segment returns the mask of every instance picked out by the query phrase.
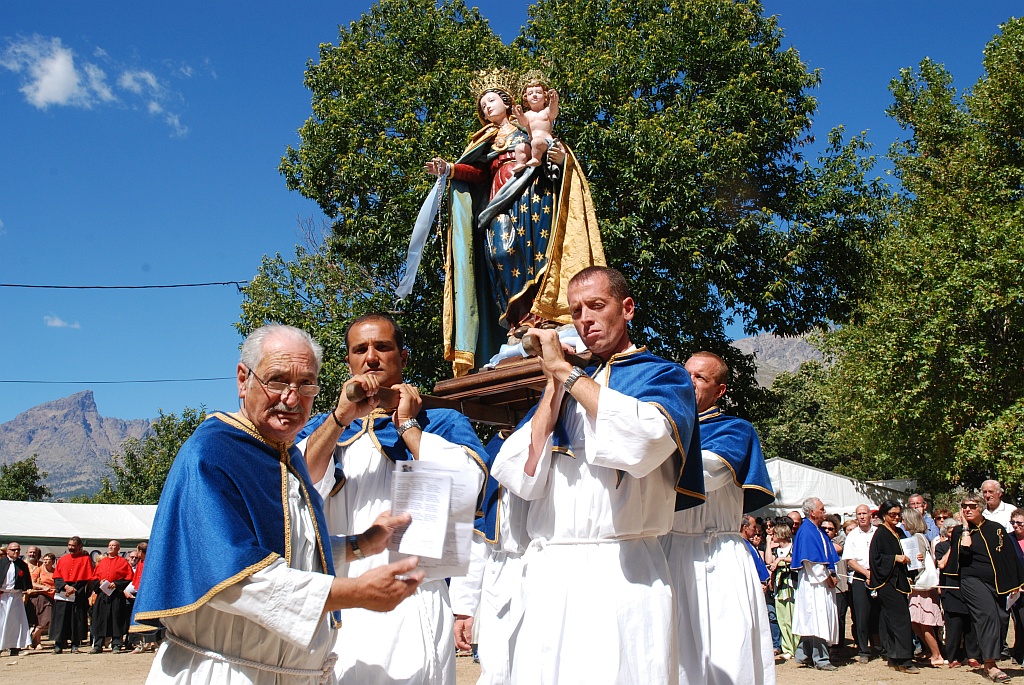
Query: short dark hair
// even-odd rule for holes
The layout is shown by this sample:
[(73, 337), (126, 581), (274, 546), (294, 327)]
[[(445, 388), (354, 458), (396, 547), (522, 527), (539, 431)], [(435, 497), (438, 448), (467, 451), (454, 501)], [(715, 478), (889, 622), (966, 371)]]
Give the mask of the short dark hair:
[(898, 508), (902, 511), (903, 507), (898, 501), (892, 500), (885, 500), (878, 506), (877, 514), (880, 518), (884, 518), (891, 509)]
[(592, 281), (597, 275), (604, 275), (607, 280), (611, 294), (617, 299), (622, 300), (631, 297), (629, 286), (624, 276), (617, 270), (611, 267), (594, 265), (584, 268), (572, 277), (568, 286), (579, 285)]
[(405, 349), (405, 344), (404, 333), (394, 318), (387, 314), (382, 312), (372, 312), (358, 317), (350, 322), (347, 326), (344, 332), (344, 336), (346, 348), (348, 347), (350, 331), (357, 326), (370, 321), (386, 321), (391, 325), (394, 333), (394, 339), (399, 350)]

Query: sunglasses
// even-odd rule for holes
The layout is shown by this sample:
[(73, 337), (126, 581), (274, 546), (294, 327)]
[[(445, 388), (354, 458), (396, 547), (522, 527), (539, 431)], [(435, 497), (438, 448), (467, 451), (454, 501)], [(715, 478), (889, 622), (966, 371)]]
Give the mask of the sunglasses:
[(832, 526), (821, 526), (822, 530), (827, 531), (833, 531), (836, 529)]
[(961, 505), (961, 509), (965, 509), (970, 510), (977, 509), (979, 505), (976, 503), (962, 503)]

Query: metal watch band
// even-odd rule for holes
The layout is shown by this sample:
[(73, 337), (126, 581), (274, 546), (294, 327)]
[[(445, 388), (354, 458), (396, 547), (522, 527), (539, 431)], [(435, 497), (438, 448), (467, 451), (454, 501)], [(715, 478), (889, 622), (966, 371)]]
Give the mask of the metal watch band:
[(404, 422), (397, 428), (397, 432), (400, 437), (403, 436), (405, 432), (414, 427), (421, 428), (420, 424), (418, 422), (415, 418), (411, 418)]
[(583, 369), (577, 366), (575, 366), (567, 377), (563, 385), (566, 393), (570, 393), (573, 386), (579, 378), (583, 377), (585, 373)]

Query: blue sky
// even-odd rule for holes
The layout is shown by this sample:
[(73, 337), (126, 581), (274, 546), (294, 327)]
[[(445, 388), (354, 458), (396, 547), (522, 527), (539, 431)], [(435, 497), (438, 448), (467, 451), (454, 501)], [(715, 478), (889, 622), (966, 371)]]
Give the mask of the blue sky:
[[(298, 145), (297, 129), (310, 113), (310, 96), (302, 83), (305, 61), (316, 57), (320, 42), (337, 42), (337, 26), (355, 19), (370, 6), (368, 2), (251, 2), (91, 3), (57, 0), (45, 4), (6, 2), (0, 5), (0, 283), (59, 285), (146, 285), (249, 280), (265, 253), (292, 255), (301, 220), (321, 224), (318, 207), (287, 189), (276, 169), (287, 145)], [(37, 404), (91, 388), (104, 417), (146, 418), (192, 406), (235, 409), (234, 381), (163, 383), (82, 384), (73, 382), (231, 377), (237, 358), (240, 295), (234, 286), (174, 290), (34, 290), (0, 287), (0, 310), (5, 329), (0, 346), (0, 423)], [(1020, 4), (995, 0), (978, 3), (766, 1), (765, 13), (778, 15), (788, 44), (796, 47), (809, 67), (824, 70), (814, 131), (821, 141), (833, 125), (845, 124), (849, 133), (866, 129), (880, 154), (900, 132), (885, 116), (890, 78), (927, 55), (947, 65), (962, 88), (981, 76), (982, 48)], [(527, 1), (486, 1), (477, 5), (507, 42), (526, 20)], [(61, 381), (57, 384), (23, 384), (10, 380)]]

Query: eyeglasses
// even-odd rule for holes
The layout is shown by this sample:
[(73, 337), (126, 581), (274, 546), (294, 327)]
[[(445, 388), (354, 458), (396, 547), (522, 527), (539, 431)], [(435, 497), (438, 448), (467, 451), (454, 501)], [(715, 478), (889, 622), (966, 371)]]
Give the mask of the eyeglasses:
[(949, 517), (945, 516), (936, 516), (935, 519), (937, 521), (943, 521), (947, 519)]
[(822, 526), (821, 529), (827, 532), (831, 531), (835, 531), (835, 528), (832, 526)]
[(887, 518), (889, 517), (897, 519), (901, 519), (903, 515), (899, 512), (890, 512), (885, 515)]
[(1011, 521), (1012, 526), (1015, 527), (1024, 527), (1024, 521)]
[(289, 389), (303, 397), (314, 397), (320, 392), (320, 386), (313, 384), (293, 385), (278, 381), (272, 381), (268, 382), (261, 379), (251, 368), (246, 367), (251, 375), (256, 378), (259, 383), (264, 386), (269, 393), (280, 395)]
[(961, 505), (961, 509), (973, 510), (978, 508), (978, 504), (976, 503), (962, 503)]

